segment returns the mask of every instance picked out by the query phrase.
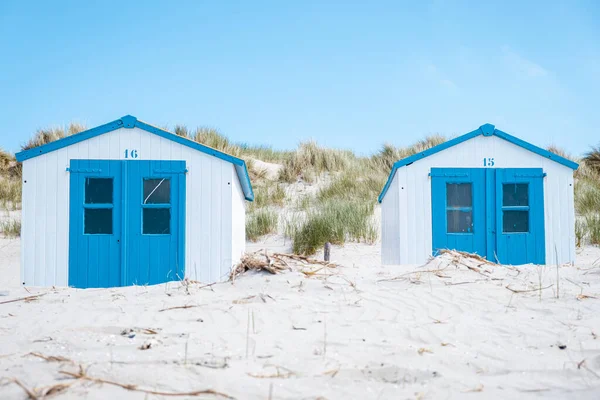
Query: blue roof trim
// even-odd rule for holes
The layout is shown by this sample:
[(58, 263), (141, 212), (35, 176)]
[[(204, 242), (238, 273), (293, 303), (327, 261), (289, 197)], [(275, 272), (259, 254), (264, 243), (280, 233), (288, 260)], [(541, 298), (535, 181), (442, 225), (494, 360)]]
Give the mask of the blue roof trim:
[(448, 141), (436, 146), (398, 161), (394, 164), (387, 181), (383, 189), (378, 198), (378, 202), (381, 203), (394, 178), (397, 169), (436, 153), (471, 139), (480, 135), (488, 136), (497, 136), (503, 139), (530, 151), (575, 170), (580, 166), (575, 162), (524, 141), (518, 138), (497, 129), (491, 124), (485, 124), (478, 129)]
[(20, 162), (57, 150), (120, 128), (132, 128), (136, 127), (188, 147), (234, 164), (235, 169), (239, 179), (246, 200), (250, 201), (254, 201), (254, 195), (247, 167), (245, 161), (212, 148), (161, 129), (140, 121), (135, 116), (127, 115), (117, 120), (83, 132), (37, 147), (17, 153), (15, 158)]

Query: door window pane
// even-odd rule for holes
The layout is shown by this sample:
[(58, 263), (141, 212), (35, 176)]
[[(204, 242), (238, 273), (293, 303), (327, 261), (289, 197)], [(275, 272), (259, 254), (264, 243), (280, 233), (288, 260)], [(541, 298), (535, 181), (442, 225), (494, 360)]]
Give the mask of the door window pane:
[(85, 183), (85, 204), (113, 204), (113, 178), (86, 178)]
[(528, 183), (513, 183), (511, 184), (503, 184), (503, 206), (507, 207), (514, 206), (529, 206), (528, 193)]
[(166, 178), (162, 178), (160, 179), (145, 179), (143, 182), (143, 194), (144, 198), (143, 204), (170, 204), (170, 179)]
[(170, 234), (170, 226), (171, 212), (170, 208), (143, 208), (143, 234)]
[(503, 213), (503, 232), (508, 233), (529, 232), (529, 211), (504, 210)]
[(447, 210), (447, 233), (473, 233), (473, 229), (472, 210), (468, 211), (452, 210)]
[(446, 183), (447, 194), (447, 207), (472, 207), (472, 183)]
[(113, 234), (113, 226), (112, 209), (94, 209), (84, 208), (84, 234)]

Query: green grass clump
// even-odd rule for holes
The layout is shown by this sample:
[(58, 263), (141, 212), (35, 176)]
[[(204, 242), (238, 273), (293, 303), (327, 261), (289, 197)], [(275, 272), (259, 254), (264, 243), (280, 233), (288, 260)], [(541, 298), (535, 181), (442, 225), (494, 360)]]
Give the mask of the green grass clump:
[(274, 184), (270, 185), (263, 185), (255, 187), (254, 194), (255, 195), (254, 200), (249, 206), (250, 211), (272, 205), (279, 206), (283, 206), (286, 195), (285, 190), (281, 184)]
[(600, 215), (596, 213), (592, 214), (585, 215), (585, 223), (587, 232), (588, 232), (590, 243), (596, 245), (600, 245)]
[(278, 214), (276, 211), (266, 208), (262, 208), (248, 214), (246, 220), (246, 231), (247, 239), (251, 241), (256, 241), (261, 237), (268, 234), (276, 232), (278, 220)]
[(374, 202), (368, 202), (353, 200), (337, 200), (323, 203), (318, 207), (308, 211), (303, 221), (290, 224), (286, 228), (286, 233), (292, 237), (293, 243), (293, 252), (297, 254), (312, 255), (327, 242), (334, 244), (342, 244), (349, 240), (354, 241), (364, 241), (372, 244), (378, 237), (377, 228), (371, 219), (374, 207)]
[(284, 182), (292, 183), (300, 177), (307, 182), (312, 182), (314, 178), (324, 172), (332, 172), (341, 171), (349, 166), (352, 160), (356, 158), (352, 152), (330, 149), (321, 147), (314, 141), (307, 141), (300, 144), (297, 150), (291, 157), (284, 160), (279, 179)]
[(0, 224), (0, 232), (2, 232), (5, 236), (10, 237), (19, 237), (21, 232), (21, 221), (19, 220), (7, 220), (5, 221), (1, 221)]
[(584, 215), (588, 213), (600, 212), (600, 179), (594, 179), (590, 177), (585, 177), (576, 180), (575, 185), (575, 204), (576, 212), (580, 215)]
[(329, 185), (319, 190), (317, 194), (317, 199), (321, 201), (326, 201), (332, 199), (358, 199), (364, 201), (370, 201), (374, 203), (387, 178), (387, 175), (379, 172), (366, 170), (359, 167), (349, 169), (336, 176)]

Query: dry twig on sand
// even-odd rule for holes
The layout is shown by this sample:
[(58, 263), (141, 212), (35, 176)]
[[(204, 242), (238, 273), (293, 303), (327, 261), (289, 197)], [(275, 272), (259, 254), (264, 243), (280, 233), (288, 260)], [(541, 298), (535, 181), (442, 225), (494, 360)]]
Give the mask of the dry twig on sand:
[(199, 390), (187, 392), (167, 392), (141, 388), (133, 384), (126, 384), (101, 378), (91, 377), (86, 373), (80, 364), (78, 372), (72, 372), (61, 370), (59, 372), (78, 380), (84, 380), (96, 383), (111, 385), (123, 388), (130, 391), (134, 391), (153, 395), (169, 397), (190, 397), (208, 395), (219, 396), (228, 399), (234, 399), (234, 397), (228, 395), (211, 389)]
[(31, 352), (25, 355), (31, 355), (36, 357), (41, 358), (48, 362), (63, 362), (74, 363), (73, 361), (67, 358), (60, 356), (47, 356), (40, 353), (35, 352)]
[(33, 300), (37, 300), (38, 298), (43, 296), (47, 294), (48, 293), (44, 293), (40, 294), (29, 296), (24, 297), (0, 302), (0, 304), (6, 304), (20, 301), (24, 301), (28, 302)]
[(534, 292), (550, 288), (550, 287), (555, 286), (552, 284), (545, 287), (540, 287), (532, 289), (524, 290), (519, 290), (510, 288), (510, 285), (506, 285), (508, 286), (504, 287), (514, 293), (521, 293)]
[(29, 388), (19, 380), (16, 378), (12, 378), (7, 382), (16, 384), (24, 390), (30, 400), (34, 400), (43, 399), (60, 393), (70, 387), (71, 383), (60, 383), (37, 389), (35, 388), (31, 389)]
[(186, 305), (182, 306), (178, 306), (161, 309), (160, 308), (159, 312), (169, 311), (168, 310), (182, 309), (186, 309), (190, 308), (199, 307), (199, 305)]

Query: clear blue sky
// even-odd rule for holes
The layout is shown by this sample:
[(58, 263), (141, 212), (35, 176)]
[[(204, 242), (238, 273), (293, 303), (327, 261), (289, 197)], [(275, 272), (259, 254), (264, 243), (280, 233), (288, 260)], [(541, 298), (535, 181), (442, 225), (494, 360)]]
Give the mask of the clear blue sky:
[(214, 126), (236, 141), (291, 148), (304, 139), (313, 138), (326, 145), (350, 148), (367, 155), (385, 143), (407, 144), (432, 133), (455, 135), (465, 133), (487, 122), (537, 145), (557, 144), (578, 155), (600, 140), (600, 2), (594, 1), (502, 1), (458, 1), (372, 1), (171, 1), (110, 2), (0, 1), (0, 146), (14, 152), (38, 128), (78, 121), (93, 127), (130, 113), (154, 125)]

